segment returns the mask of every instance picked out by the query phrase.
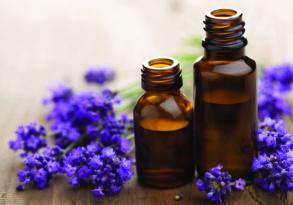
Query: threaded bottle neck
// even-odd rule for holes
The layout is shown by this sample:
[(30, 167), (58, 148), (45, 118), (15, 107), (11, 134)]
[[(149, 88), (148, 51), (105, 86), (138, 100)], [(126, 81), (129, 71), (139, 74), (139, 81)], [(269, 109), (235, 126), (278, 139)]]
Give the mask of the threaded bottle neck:
[(141, 77), (141, 84), (143, 89), (147, 91), (164, 91), (177, 90), (181, 88), (182, 86), (182, 79), (180, 66), (177, 60), (174, 59), (169, 57), (160, 57), (156, 58), (153, 58), (144, 62), (141, 71), (142, 72)]
[(220, 51), (225, 53), (237, 50), (244, 52), (244, 48), (247, 44), (247, 40), (243, 35), (245, 31), (244, 27), (245, 23), (242, 19), (242, 13), (231, 9), (218, 9), (213, 11), (212, 11), (206, 15), (204, 23), (205, 25), (204, 29), (206, 32), (206, 37), (203, 41), (202, 44), (206, 51), (207, 52), (212, 51), (216, 51), (216, 52)]

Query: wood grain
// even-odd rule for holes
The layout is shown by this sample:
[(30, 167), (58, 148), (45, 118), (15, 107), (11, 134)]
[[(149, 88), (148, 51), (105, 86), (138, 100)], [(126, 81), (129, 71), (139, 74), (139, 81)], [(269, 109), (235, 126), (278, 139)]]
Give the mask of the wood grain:
[[(186, 51), (186, 47), (183, 43), (184, 39), (195, 34), (203, 35), (202, 24), (204, 13), (212, 8), (226, 6), (239, 8), (244, 12), (247, 25), (247, 36), (249, 40), (248, 51), (256, 59), (267, 64), (276, 63), (284, 60), (293, 59), (293, 39), (292, 35), (293, 7), (291, 0), (277, 1), (262, 1), (248, 0), (244, 1), (224, 0), (215, 1), (209, 0), (147, 0), (112, 0), (102, 1), (90, 0), (86, 1), (78, 0), (45, 0), (41, 1), (33, 0), (20, 1), (16, 0), (0, 0), (0, 155), (0, 205), (72, 205), (106, 204), (125, 205), (173, 205), (208, 204), (203, 194), (196, 190), (194, 183), (177, 189), (165, 190), (158, 190), (140, 186), (134, 178), (119, 195), (100, 201), (94, 199), (87, 188), (75, 190), (68, 185), (65, 178), (60, 176), (53, 180), (50, 186), (44, 190), (30, 190), (16, 193), (15, 188), (17, 184), (16, 172), (23, 166), (16, 154), (7, 149), (7, 140), (15, 137), (13, 133), (17, 125), (33, 121), (44, 122), (43, 117), (46, 110), (40, 104), (40, 100), (48, 86), (56, 81), (65, 81), (78, 90), (83, 89), (85, 86), (81, 79), (82, 74), (88, 65), (107, 64), (113, 65), (118, 73), (118, 80), (113, 86), (120, 87), (139, 79), (139, 65), (146, 58), (157, 55), (172, 55), (182, 51)], [(293, 198), (292, 193), (286, 196), (278, 194), (267, 194), (257, 188), (249, 187), (248, 191), (235, 193), (224, 203), (237, 205), (260, 204), (278, 205), (283, 204), (293, 204)], [(182, 200), (174, 202), (174, 196), (178, 194), (182, 195)]]

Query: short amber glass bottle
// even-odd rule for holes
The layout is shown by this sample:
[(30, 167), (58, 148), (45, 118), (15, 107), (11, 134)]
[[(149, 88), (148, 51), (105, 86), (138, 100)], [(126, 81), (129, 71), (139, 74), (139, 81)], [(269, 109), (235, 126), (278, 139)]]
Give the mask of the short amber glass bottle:
[(200, 177), (206, 171), (218, 164), (222, 164), (225, 170), (229, 171), (233, 177), (251, 178), (251, 174), (250, 170), (253, 157), (256, 151), (255, 146), (256, 118), (256, 65), (255, 61), (246, 56), (244, 49), (247, 44), (247, 40), (243, 36), (244, 30), (244, 23), (242, 20), (242, 14), (234, 10), (228, 9), (218, 9), (207, 14), (204, 22), (205, 24), (206, 37), (203, 41), (203, 46), (205, 50), (204, 56), (194, 64), (194, 82), (195, 112), (194, 129), (197, 145), (197, 169)]
[(193, 152), (192, 117), (192, 104), (180, 91), (182, 84), (181, 70), (178, 62), (174, 59), (166, 57), (156, 58), (147, 61), (143, 64), (142, 73), (142, 88), (146, 91), (139, 99), (134, 110), (134, 123), (136, 154), (136, 163), (138, 180), (143, 184), (159, 188), (169, 188), (179, 186), (187, 183), (191, 181), (193, 177), (195, 164)]

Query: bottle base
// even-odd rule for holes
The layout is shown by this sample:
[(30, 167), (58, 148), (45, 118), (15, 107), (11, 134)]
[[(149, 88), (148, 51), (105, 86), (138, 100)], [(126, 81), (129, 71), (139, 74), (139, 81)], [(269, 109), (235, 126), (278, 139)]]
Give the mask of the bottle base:
[(194, 175), (187, 174), (185, 175), (181, 175), (181, 177), (178, 177), (178, 175), (165, 175), (161, 174), (163, 175), (149, 175), (139, 176), (138, 174), (138, 183), (144, 186), (160, 189), (170, 189), (179, 187), (190, 183), (193, 181)]

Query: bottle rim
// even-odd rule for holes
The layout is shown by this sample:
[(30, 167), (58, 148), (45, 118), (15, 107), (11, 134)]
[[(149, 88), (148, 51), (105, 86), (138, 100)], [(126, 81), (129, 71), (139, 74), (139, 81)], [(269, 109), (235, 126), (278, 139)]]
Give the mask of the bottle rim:
[(240, 10), (236, 9), (220, 8), (219, 8), (206, 13), (206, 17), (211, 19), (224, 20), (233, 20), (238, 18), (242, 16), (242, 12)]
[[(175, 67), (179, 66), (179, 62), (175, 59), (171, 57), (164, 56), (160, 56), (158, 57), (150, 58), (144, 61), (142, 66), (148, 69), (155, 70), (169, 70), (174, 68)], [(155, 67), (156, 64), (164, 64), (167, 66), (159, 67)]]

